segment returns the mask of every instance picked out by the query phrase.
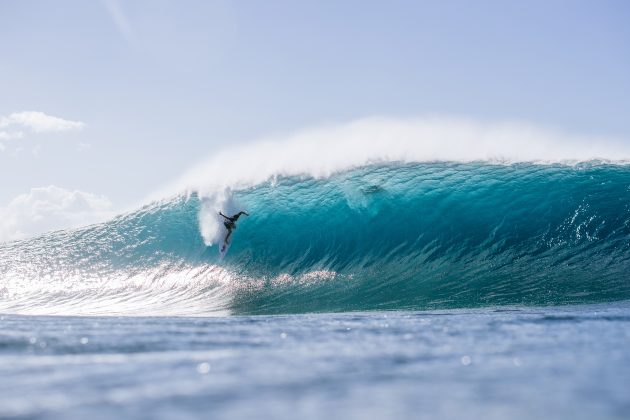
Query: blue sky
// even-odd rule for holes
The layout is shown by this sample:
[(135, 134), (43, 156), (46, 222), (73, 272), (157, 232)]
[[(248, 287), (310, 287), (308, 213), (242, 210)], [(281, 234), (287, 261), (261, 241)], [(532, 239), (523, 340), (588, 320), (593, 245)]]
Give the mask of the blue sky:
[[(0, 1), (0, 175), (3, 180), (0, 195), (0, 211), (21, 196), (27, 209), (35, 188), (55, 186), (54, 197), (64, 197), (87, 212), (97, 200), (99, 209), (123, 209), (177, 177), (204, 156), (209, 156), (226, 145), (325, 123), (338, 123), (371, 116), (409, 117), (428, 114), (462, 116), (491, 121), (515, 120), (564, 129), (578, 134), (630, 138), (630, 3), (623, 1), (246, 1)], [(34, 111), (66, 121), (67, 125), (32, 121)]]

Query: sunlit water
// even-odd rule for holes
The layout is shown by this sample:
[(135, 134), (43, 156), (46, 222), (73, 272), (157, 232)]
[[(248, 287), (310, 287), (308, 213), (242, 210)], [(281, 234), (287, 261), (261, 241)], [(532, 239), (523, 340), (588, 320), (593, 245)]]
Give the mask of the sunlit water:
[(154, 317), (35, 317), (8, 315), (0, 316), (0, 418), (48, 419), (241, 418), (273, 419), (422, 418), (439, 419), (474, 418), (494, 419), (555, 418), (578, 419), (630, 419), (630, 302), (564, 307), (496, 308), (427, 312), (386, 312), (204, 318)]

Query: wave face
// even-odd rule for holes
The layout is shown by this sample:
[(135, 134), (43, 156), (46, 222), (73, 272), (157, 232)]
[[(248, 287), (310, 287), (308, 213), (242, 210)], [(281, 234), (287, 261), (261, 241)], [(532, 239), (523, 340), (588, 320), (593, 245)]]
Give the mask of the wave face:
[(604, 302), (630, 299), (630, 166), (591, 162), (570, 166), (562, 165), (455, 163), (380, 164), (344, 171), (323, 179), (292, 177), (276, 178), (253, 187), (231, 192), (230, 199), (252, 215), (239, 221), (228, 256), (220, 261), (217, 245), (206, 246), (199, 227), (218, 209), (198, 194), (153, 204), (105, 223), (76, 230), (55, 232), (33, 239), (0, 245), (0, 312), (25, 313), (181, 315), (289, 313), (304, 312), (450, 308), (495, 305), (536, 305)]

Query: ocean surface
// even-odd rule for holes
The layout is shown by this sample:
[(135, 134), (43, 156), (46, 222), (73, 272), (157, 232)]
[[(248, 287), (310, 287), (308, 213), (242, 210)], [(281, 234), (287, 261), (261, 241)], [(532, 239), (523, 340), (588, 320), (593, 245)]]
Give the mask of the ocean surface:
[[(630, 165), (600, 161), (576, 163), (379, 163), (338, 171), (329, 176), (274, 176), (262, 182), (171, 196), (96, 225), (62, 231), (0, 245), (0, 418), (445, 418), (521, 418), (622, 419), (630, 415)], [(245, 209), (252, 215), (239, 220), (230, 250), (223, 259), (217, 250), (224, 234), (218, 211), (232, 212)]]
[(0, 356), (0, 418), (83, 419), (261, 418), (342, 419), (354, 418), (441, 419), (479, 418), (488, 419), (627, 419), (630, 414), (630, 302), (563, 307), (474, 309), (420, 312), (407, 311), (330, 314), (271, 315), (215, 317), (65, 317), (4, 315), (1, 319)]

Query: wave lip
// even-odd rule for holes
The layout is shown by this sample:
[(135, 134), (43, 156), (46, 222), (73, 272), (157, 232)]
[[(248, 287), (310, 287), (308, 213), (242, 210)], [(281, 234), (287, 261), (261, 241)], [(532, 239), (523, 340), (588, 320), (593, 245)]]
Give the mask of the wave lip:
[[(302, 312), (455, 308), (491, 305), (535, 305), (607, 302), (630, 298), (630, 166), (593, 162), (570, 166), (559, 164), (538, 165), (529, 163), (507, 164), (435, 162), (431, 163), (382, 163), (346, 170), (324, 178), (297, 176), (281, 177), (212, 197), (199, 193), (153, 204), (100, 225), (56, 233), (0, 246), (0, 312), (29, 313), (188, 315), (285, 313)], [(221, 262), (215, 242), (205, 237), (204, 224), (212, 225), (216, 206), (228, 204), (249, 210), (251, 217), (239, 222), (229, 254)]]
[(507, 122), (491, 123), (476, 121), (471, 119), (433, 116), (407, 119), (379, 117), (367, 118), (344, 124), (331, 124), (299, 131), (292, 134), (269, 137), (215, 152), (209, 159), (193, 167), (183, 176), (154, 198), (173, 195), (185, 190), (199, 193), (203, 196), (216, 194), (226, 188), (241, 189), (255, 186), (276, 178), (297, 176), (317, 178), (327, 178), (332, 175), (375, 164), (450, 162), (466, 163), (479, 162), (495, 164), (533, 163), (574, 165), (597, 161), (605, 163), (626, 164), (630, 161), (630, 142), (621, 139), (569, 134), (560, 130), (541, 127), (521, 122)]

